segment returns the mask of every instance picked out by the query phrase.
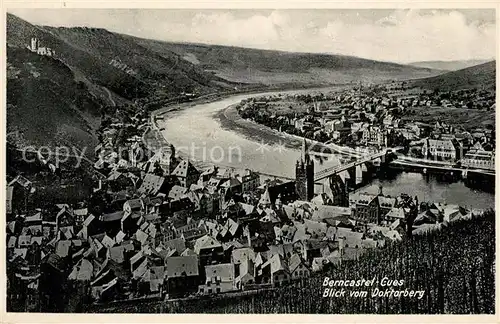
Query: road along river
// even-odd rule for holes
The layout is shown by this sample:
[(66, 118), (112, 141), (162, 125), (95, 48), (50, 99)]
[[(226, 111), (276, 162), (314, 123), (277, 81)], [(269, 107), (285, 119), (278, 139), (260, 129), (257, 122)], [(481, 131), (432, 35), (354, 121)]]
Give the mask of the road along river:
[[(285, 91), (254, 94), (236, 95), (214, 102), (197, 104), (185, 109), (168, 112), (164, 114), (164, 120), (158, 120), (158, 125), (162, 130), (163, 137), (180, 151), (194, 160), (242, 169), (246, 168), (268, 175), (274, 175), (289, 178), (294, 178), (296, 160), (301, 158), (301, 149), (302, 141), (297, 138), (242, 119), (238, 116), (234, 109), (227, 108), (247, 98), (280, 93), (299, 94), (316, 90), (305, 90)], [(494, 194), (468, 188), (462, 182), (446, 183), (432, 177), (425, 177), (421, 174), (408, 172), (399, 172), (389, 179), (378, 179), (368, 187), (359, 190), (377, 193), (378, 185), (382, 185), (386, 194), (397, 195), (404, 192), (423, 200), (465, 205), (476, 208), (494, 208)], [(316, 171), (339, 164), (338, 155), (329, 155), (321, 160), (315, 160), (315, 167)], [(336, 90), (342, 89), (341, 87), (333, 88), (323, 88), (321, 91)]]

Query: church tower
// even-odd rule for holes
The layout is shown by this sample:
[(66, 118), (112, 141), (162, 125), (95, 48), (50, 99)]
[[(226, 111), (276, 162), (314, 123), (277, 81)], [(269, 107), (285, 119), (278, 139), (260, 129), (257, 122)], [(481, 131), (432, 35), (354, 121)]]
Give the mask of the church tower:
[(177, 158), (176, 155), (176, 151), (175, 147), (171, 144), (170, 145), (170, 154), (171, 155), (167, 156), (168, 161), (167, 170), (167, 174), (170, 175), (173, 173), (173, 172), (177, 167), (180, 162)]
[(296, 191), (299, 199), (305, 201), (309, 201), (313, 198), (314, 194), (314, 163), (310, 157), (307, 148), (307, 144), (304, 138), (302, 149), (302, 155), (300, 161), (296, 161)]

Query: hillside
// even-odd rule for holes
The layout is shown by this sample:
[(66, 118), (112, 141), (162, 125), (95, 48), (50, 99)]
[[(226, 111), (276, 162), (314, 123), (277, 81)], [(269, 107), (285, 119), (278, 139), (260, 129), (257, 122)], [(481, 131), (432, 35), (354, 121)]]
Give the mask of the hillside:
[(407, 64), (413, 66), (433, 69), (445, 71), (454, 71), (458, 70), (463, 69), (488, 62), (489, 60), (457, 60), (453, 61), (428, 61), (414, 62)]
[[(107, 112), (112, 114), (116, 108), (130, 105), (137, 100), (151, 101), (160, 98), (176, 98), (181, 92), (209, 93), (232, 89), (235, 85), (200, 69), (188, 62), (181, 59), (174, 53), (159, 55), (145, 48), (126, 37), (102, 29), (84, 28), (58, 28), (33, 25), (11, 14), (7, 14), (7, 63), (9, 68), (7, 87), (7, 116), (8, 132), (14, 132), (15, 140), (10, 135), (8, 140), (14, 140), (19, 145), (75, 145), (79, 147), (88, 147), (87, 152), (92, 152), (97, 142), (94, 132), (99, 127), (101, 115)], [(38, 38), (39, 47), (48, 47), (56, 52), (52, 57), (44, 56), (31, 52), (28, 47), (32, 38)]]
[(421, 87), (421, 88), (434, 90), (438, 89), (442, 91), (451, 91), (463, 89), (477, 88), (486, 89), (492, 89), (494, 90), (496, 82), (496, 61), (491, 61), (486, 63), (463, 69), (446, 73), (438, 76), (416, 80), (413, 82), (413, 86)]
[(104, 104), (101, 99), (91, 94), (84, 83), (75, 81), (73, 73), (64, 63), (52, 58), (35, 54), (26, 49), (7, 47), (7, 133), (10, 133), (9, 140), (21, 146), (29, 145), (54, 147), (63, 145), (68, 146), (89, 147), (88, 152), (93, 152), (92, 148), (98, 143), (94, 131), (99, 125), (101, 113)]
[(188, 92), (205, 93), (228, 88), (234, 88), (234, 85), (225, 82), (219, 78), (198, 68), (189, 62), (179, 59), (178, 54), (165, 52), (160, 55), (143, 47), (127, 37), (98, 28), (59, 28), (43, 26), (35, 26), (9, 13), (7, 19), (7, 41), (10, 46), (27, 47), (32, 36), (38, 38), (43, 46), (49, 47), (55, 50), (58, 58), (87, 77), (92, 82), (98, 85), (103, 86), (122, 97), (128, 99), (142, 98), (156, 95), (163, 96), (174, 96), (184, 91)]
[(41, 45), (54, 49), (58, 58), (85, 80), (88, 86), (103, 96), (118, 100), (123, 99), (133, 101), (146, 98), (153, 100), (160, 98), (176, 97), (183, 92), (193, 92), (199, 94), (211, 93), (257, 86), (264, 88), (268, 85), (305, 86), (345, 83), (362, 81), (370, 82), (427, 77), (440, 72), (433, 70), (339, 55), (295, 53), (213, 45), (204, 45), (173, 43), (144, 39), (110, 32), (104, 29), (81, 27), (69, 28), (41, 26), (33, 25), (11, 14), (7, 14), (7, 41), (10, 46), (26, 48), (32, 37), (36, 37)]
[(143, 46), (161, 55), (172, 52), (176, 53), (186, 61), (190, 62), (207, 71), (212, 71), (217, 75), (229, 80), (237, 82), (275, 84), (295, 82), (304, 84), (326, 84), (356, 82), (360, 81), (371, 82), (384, 81), (398, 79), (409, 79), (434, 75), (440, 73), (433, 70), (370, 60), (348, 56), (324, 54), (296, 53), (235, 47), (226, 46), (167, 42), (143, 39), (128, 36)]

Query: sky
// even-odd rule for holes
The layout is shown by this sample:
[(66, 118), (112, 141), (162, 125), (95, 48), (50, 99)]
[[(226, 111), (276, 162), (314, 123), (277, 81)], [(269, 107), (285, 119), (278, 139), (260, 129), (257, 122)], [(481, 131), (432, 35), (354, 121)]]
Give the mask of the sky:
[(81, 26), (105, 28), (112, 31), (146, 38), (169, 41), (214, 44), (299, 52), (327, 53), (349, 55), (378, 60), (402, 63), (442, 60), (494, 59), (496, 51), (496, 18), (494, 9), (442, 9), (438, 10), (396, 9), (292, 9), (288, 10), (220, 9), (212, 10), (174, 9), (9, 9), (8, 11), (34, 24), (67, 27)]

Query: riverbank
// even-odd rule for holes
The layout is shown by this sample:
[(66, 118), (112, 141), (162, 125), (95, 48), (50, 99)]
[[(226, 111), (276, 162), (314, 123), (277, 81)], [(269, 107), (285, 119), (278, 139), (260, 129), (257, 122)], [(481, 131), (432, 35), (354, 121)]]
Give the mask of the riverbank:
[[(151, 113), (150, 123), (152, 132), (156, 132), (155, 141), (161, 140), (161, 147), (168, 147), (170, 143), (177, 147), (180, 157), (188, 157), (197, 166), (217, 165), (239, 169), (251, 169), (263, 175), (286, 179), (294, 179), (294, 169), (285, 168), (281, 166), (277, 169), (270, 170), (260, 167), (264, 161), (270, 163), (269, 156), (267, 158), (265, 152), (278, 150), (282, 157), (290, 156), (290, 161), (296, 161), (300, 156), (300, 151), (296, 149), (302, 145), (302, 139), (280, 136), (273, 132), (258, 130), (253, 133), (240, 136), (242, 128), (235, 124), (221, 128), (221, 122), (217, 120), (217, 114), (242, 100), (254, 96), (248, 94), (232, 95), (222, 94), (215, 97), (208, 97), (187, 103), (172, 105), (157, 110)], [(240, 162), (234, 163), (229, 155), (229, 160), (214, 160), (201, 155), (208, 152), (223, 150), (227, 153), (233, 147), (241, 148), (245, 146), (240, 143), (243, 137), (246, 143), (251, 142), (255, 144), (255, 148), (247, 150), (235, 158)], [(275, 93), (306, 93), (312, 91), (329, 91), (339, 89), (339, 85), (319, 88), (315, 87), (307, 89), (285, 90), (262, 93), (263, 92), (253, 93), (257, 96), (268, 95)], [(194, 154), (191, 150), (195, 145), (198, 152)], [(228, 134), (234, 134), (236, 138), (228, 139)], [(182, 148), (190, 154), (180, 152)], [(216, 128), (215, 133), (209, 130)], [(321, 163), (327, 160), (322, 158)]]
[[(273, 93), (296, 91), (310, 91), (331, 90), (336, 87), (344, 87), (347, 85), (331, 85), (326, 87), (319, 87), (315, 86), (298, 88), (284, 87), (267, 91), (263, 89), (247, 91), (231, 92), (219, 94), (212, 94), (201, 96), (190, 102), (178, 103), (172, 103), (162, 108), (155, 110), (150, 113), (150, 122), (153, 130), (160, 131), (161, 126), (157, 124), (157, 117), (161, 116), (163, 120), (173, 117), (175, 114), (183, 112), (185, 109), (204, 104), (214, 103), (232, 97), (255, 94), (259, 96), (266, 95)], [(261, 132), (269, 130), (268, 134), (279, 139), (281, 141), (271, 141), (274, 143), (281, 143), (282, 139), (289, 148), (299, 148), (302, 144), (303, 138), (284, 133), (282, 133), (246, 120), (240, 117), (236, 110), (236, 103), (221, 110), (214, 115), (223, 125), (226, 129), (240, 131), (246, 130), (243, 135), (248, 136), (253, 139), (262, 140), (262, 134), (257, 134), (253, 131)], [(307, 140), (315, 144), (323, 144), (309, 139)], [(165, 138), (165, 145), (169, 146), (168, 140)]]
[[(147, 131), (143, 138), (148, 148), (155, 152), (159, 150), (164, 150), (168, 152), (170, 151), (170, 144), (165, 138), (157, 126), (153, 121), (153, 126)], [(183, 159), (187, 159), (199, 170), (203, 170), (213, 166), (231, 168), (238, 169), (234, 167), (234, 166), (219, 162), (216, 163), (204, 160), (200, 160), (195, 158), (184, 152), (177, 150), (176, 155)], [(285, 176), (281, 176), (264, 172), (256, 172), (261, 175), (261, 181), (268, 179), (275, 179), (275, 178), (287, 181), (293, 179)]]
[[(251, 134), (245, 135), (246, 130), (245, 125), (251, 121), (239, 121), (244, 124), (234, 123), (230, 120), (227, 108), (236, 104), (246, 96), (236, 96), (221, 101), (195, 106), (190, 109), (165, 117), (164, 121), (158, 123), (165, 128), (160, 134), (179, 148), (185, 148), (184, 152), (190, 152), (190, 148), (194, 146), (198, 148), (195, 154), (195, 158), (201, 160), (205, 158), (210, 161), (210, 152), (215, 152), (216, 158), (220, 156), (221, 148), (225, 150), (224, 158), (219, 159), (215, 164), (232, 167), (236, 169), (250, 169), (262, 174), (294, 179), (296, 162), (301, 158), (300, 146), (303, 141), (291, 139), (288, 135), (278, 134), (267, 128), (251, 125)], [(468, 183), (460, 182), (449, 183), (438, 178), (428, 177), (418, 173), (409, 173), (403, 172), (400, 180), (395, 174), (386, 176), (379, 182), (375, 180), (372, 184), (374, 193), (379, 191), (376, 185), (382, 184), (386, 193), (397, 196), (402, 193), (406, 193), (412, 196), (418, 191), (419, 199), (429, 201), (463, 202), (467, 205), (480, 207), (487, 206), (494, 206), (494, 195), (480, 191)], [(319, 172), (324, 169), (334, 166), (337, 155), (332, 155), (331, 161), (315, 157), (315, 171)], [(230, 155), (228, 148), (239, 147), (240, 155)], [(280, 150), (279, 141), (286, 146), (286, 150)], [(262, 141), (267, 142), (267, 146), (262, 148)], [(218, 120), (222, 115), (223, 121)], [(418, 181), (418, 188), (414, 184)]]
[[(223, 129), (237, 132), (251, 140), (258, 141), (263, 141), (270, 145), (283, 145), (287, 148), (296, 149), (300, 149), (302, 146), (305, 138), (276, 130), (271, 128), (243, 118), (240, 116), (236, 108), (238, 104), (234, 104), (213, 114), (214, 119), (220, 122)], [(306, 139), (309, 147), (312, 151), (330, 154), (336, 153), (323, 143), (315, 141), (310, 139)]]
[(312, 85), (308, 86), (286, 85), (281, 87), (269, 88), (263, 88), (244, 90), (219, 93), (215, 93), (203, 95), (196, 98), (193, 101), (180, 103), (175, 103), (175, 102), (166, 104), (165, 107), (153, 110), (150, 114), (153, 116), (163, 115), (179, 111), (179, 112), (187, 108), (198, 105), (210, 103), (233, 97), (247, 95), (252, 95), (254, 94), (259, 96), (273, 94), (282, 92), (303, 91), (317, 91), (329, 89), (336, 87), (349, 87), (349, 85), (341, 84), (332, 84), (330, 85)]

